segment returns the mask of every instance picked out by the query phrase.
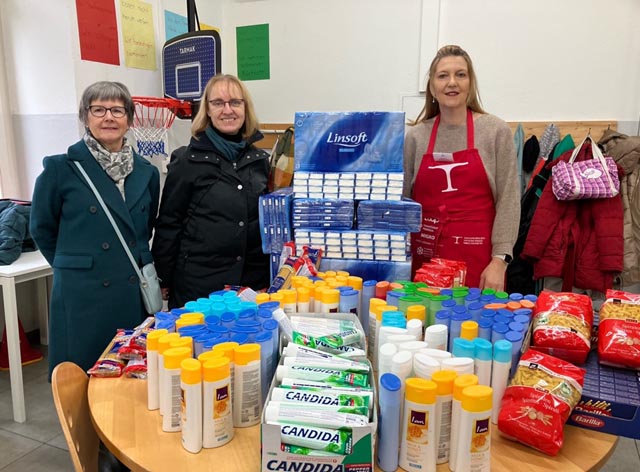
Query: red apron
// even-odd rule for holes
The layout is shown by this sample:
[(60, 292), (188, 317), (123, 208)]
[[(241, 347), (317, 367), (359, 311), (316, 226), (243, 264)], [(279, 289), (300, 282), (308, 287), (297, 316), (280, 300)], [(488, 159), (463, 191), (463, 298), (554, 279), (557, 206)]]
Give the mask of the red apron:
[(467, 109), (467, 149), (450, 154), (433, 152), (441, 115), (436, 116), (427, 151), (424, 155), (414, 183), (412, 198), (421, 204), (423, 213), (420, 233), (412, 233), (413, 275), (423, 262), (427, 262), (433, 257), (437, 257), (465, 262), (467, 266), (466, 287), (479, 287), (480, 275), (491, 260), (492, 245), (491, 236), (495, 212), (494, 200), (485, 169), (478, 151), (474, 146), (474, 129), (472, 111)]

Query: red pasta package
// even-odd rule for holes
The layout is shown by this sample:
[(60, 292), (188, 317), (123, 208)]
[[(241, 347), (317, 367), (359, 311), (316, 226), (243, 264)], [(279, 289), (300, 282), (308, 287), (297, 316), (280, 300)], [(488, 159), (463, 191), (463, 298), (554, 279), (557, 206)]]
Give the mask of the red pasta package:
[(539, 295), (534, 313), (532, 345), (538, 350), (558, 357), (573, 363), (584, 363), (591, 348), (591, 331), (593, 323), (593, 308), (591, 298), (585, 295), (568, 292), (555, 292), (544, 290)]
[(606, 295), (606, 300), (599, 311), (598, 352), (600, 363), (610, 365), (640, 370), (640, 295), (617, 290), (607, 290)]
[(563, 428), (572, 410), (577, 404), (581, 397), (585, 371), (570, 363), (530, 348), (521, 356), (516, 372), (504, 394), (498, 419), (498, 430), (508, 437), (554, 457), (563, 445)]

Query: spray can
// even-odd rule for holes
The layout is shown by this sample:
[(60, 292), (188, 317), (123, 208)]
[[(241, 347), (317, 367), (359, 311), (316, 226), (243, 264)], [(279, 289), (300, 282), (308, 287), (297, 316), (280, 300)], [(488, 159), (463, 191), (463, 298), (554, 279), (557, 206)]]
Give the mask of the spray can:
[(380, 387), (379, 401), (380, 411), (378, 438), (378, 466), (385, 472), (389, 472), (396, 471), (398, 464), (398, 457), (400, 437), (400, 414), (402, 401), (401, 394), (401, 380), (394, 374), (390, 373), (386, 373), (381, 376), (379, 381)]

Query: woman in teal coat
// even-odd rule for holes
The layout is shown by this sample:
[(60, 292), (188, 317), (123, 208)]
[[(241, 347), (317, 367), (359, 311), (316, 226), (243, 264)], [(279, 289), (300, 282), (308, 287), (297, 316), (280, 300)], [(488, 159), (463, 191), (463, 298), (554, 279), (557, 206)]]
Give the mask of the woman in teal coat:
[(141, 297), (138, 278), (114, 230), (93, 193), (75, 165), (78, 161), (91, 179), (104, 200), (139, 266), (152, 261), (149, 243), (157, 212), (159, 195), (159, 173), (155, 167), (134, 152), (125, 135), (133, 121), (134, 105), (127, 87), (117, 82), (96, 82), (84, 91), (79, 108), (79, 116), (86, 129), (84, 137), (69, 148), (66, 154), (45, 157), (43, 171), (36, 181), (32, 202), (30, 230), (38, 247), (53, 269), (53, 285), (51, 297), (49, 328), (49, 372), (62, 361), (72, 361), (87, 370), (95, 363), (119, 328), (129, 329), (139, 324), (146, 315)]

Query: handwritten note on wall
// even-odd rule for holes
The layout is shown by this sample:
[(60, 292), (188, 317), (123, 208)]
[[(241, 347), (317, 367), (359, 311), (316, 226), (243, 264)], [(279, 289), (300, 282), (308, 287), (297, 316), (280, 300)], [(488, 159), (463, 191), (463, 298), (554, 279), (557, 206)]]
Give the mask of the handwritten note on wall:
[[(166, 41), (188, 32), (188, 22), (186, 17), (172, 12), (168, 10), (165, 10), (165, 37)], [(219, 32), (218, 28), (200, 22), (200, 30), (214, 30)]]
[(125, 58), (125, 65), (128, 67), (152, 70), (156, 70), (156, 55), (153, 22), (152, 5), (136, 0), (120, 0), (122, 30)]
[(237, 56), (238, 77), (242, 80), (261, 80), (270, 78), (269, 34), (269, 24), (256, 25), (239, 27), (236, 28)]
[(81, 59), (115, 65), (120, 65), (119, 53), (117, 23), (114, 0), (76, 0), (76, 6), (80, 45)]

